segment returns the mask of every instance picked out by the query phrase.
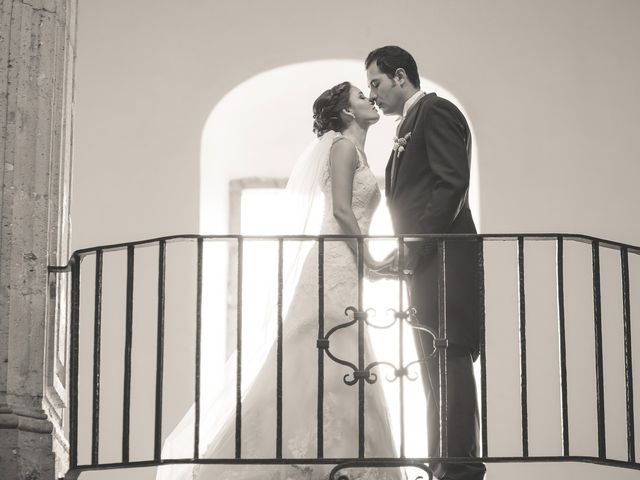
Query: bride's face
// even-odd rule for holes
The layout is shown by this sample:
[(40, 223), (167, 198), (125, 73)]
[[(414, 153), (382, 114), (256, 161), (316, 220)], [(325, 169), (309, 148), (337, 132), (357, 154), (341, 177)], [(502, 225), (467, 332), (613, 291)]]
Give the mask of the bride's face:
[(349, 102), (350, 104), (350, 109), (355, 116), (356, 121), (361, 124), (371, 125), (377, 122), (380, 117), (374, 103), (367, 98), (360, 89), (354, 86), (351, 87)]

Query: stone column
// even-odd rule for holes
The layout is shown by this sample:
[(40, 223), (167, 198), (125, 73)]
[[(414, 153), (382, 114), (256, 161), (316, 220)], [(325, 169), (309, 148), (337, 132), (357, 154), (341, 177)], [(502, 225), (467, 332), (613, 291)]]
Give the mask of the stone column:
[(67, 467), (67, 449), (64, 431), (64, 408), (66, 400), (66, 329), (63, 309), (49, 300), (49, 292), (65, 295), (65, 283), (48, 276), (47, 267), (66, 263), (69, 255), (69, 208), (72, 143), (74, 72), (77, 0), (0, 0), (0, 373), (0, 479), (53, 479), (63, 475)]

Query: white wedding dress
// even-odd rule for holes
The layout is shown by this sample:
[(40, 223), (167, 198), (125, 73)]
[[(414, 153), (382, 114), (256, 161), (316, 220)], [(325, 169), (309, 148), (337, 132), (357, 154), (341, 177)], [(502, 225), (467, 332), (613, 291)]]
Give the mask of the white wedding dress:
[[(283, 401), (282, 457), (286, 459), (312, 459), (317, 457), (318, 352), (316, 345), (318, 334), (318, 248), (316, 243), (306, 258), (284, 323), (283, 342)], [(351, 369), (337, 363), (324, 355), (324, 403), (323, 412), (324, 458), (358, 458), (358, 384), (349, 387), (343, 380), (346, 374), (353, 378)], [(275, 343), (268, 354), (265, 363), (242, 401), (242, 431), (241, 458), (275, 458), (276, 444), (276, 361), (277, 351)], [(324, 304), (325, 334), (336, 325), (351, 320), (345, 314), (345, 307), (357, 306), (357, 271), (355, 255), (345, 242), (326, 240), (324, 254)], [(194, 467), (194, 478), (224, 480), (326, 480), (333, 466), (301, 463), (293, 465), (219, 465), (204, 464)], [(385, 376), (378, 372), (378, 382), (365, 385), (365, 457), (396, 457), (381, 383)], [(362, 233), (367, 233), (374, 212), (380, 200), (380, 193), (376, 179), (362, 154), (358, 151), (358, 162), (353, 181), (352, 207)], [(338, 357), (357, 365), (358, 355), (357, 325), (339, 330), (330, 337), (330, 352)], [(235, 416), (231, 415), (202, 458), (235, 458)], [(341, 230), (333, 215), (331, 200), (331, 182), (328, 165), (324, 165), (321, 176), (322, 190), (324, 194), (324, 211), (321, 234), (340, 234)], [(400, 468), (361, 468), (343, 470), (351, 479), (382, 480), (405, 479), (404, 474)], [(365, 366), (373, 361), (371, 346), (365, 332)]]

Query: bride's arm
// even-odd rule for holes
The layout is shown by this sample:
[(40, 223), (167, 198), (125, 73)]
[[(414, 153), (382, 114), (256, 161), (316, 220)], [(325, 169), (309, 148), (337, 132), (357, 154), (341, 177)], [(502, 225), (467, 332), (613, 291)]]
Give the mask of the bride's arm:
[[(339, 140), (332, 146), (329, 161), (331, 178), (333, 215), (340, 227), (343, 234), (360, 235), (361, 231), (352, 208), (352, 195), (354, 174), (357, 166), (357, 152), (355, 146), (347, 140)], [(378, 263), (370, 255), (366, 247), (364, 253), (365, 265), (370, 268), (375, 268)], [(347, 244), (355, 254), (357, 250), (357, 242), (353, 240), (346, 240)]]

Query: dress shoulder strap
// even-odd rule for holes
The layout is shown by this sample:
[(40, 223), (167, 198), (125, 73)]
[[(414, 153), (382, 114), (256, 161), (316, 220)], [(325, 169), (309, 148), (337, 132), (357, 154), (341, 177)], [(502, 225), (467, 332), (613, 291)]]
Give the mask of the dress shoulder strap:
[(362, 153), (352, 140), (345, 136), (340, 133), (338, 133), (334, 138), (332, 142), (332, 146), (339, 141), (343, 139), (347, 140), (350, 143), (354, 146), (356, 151), (358, 160), (357, 161), (357, 168), (358, 168), (364, 164), (364, 161)]

